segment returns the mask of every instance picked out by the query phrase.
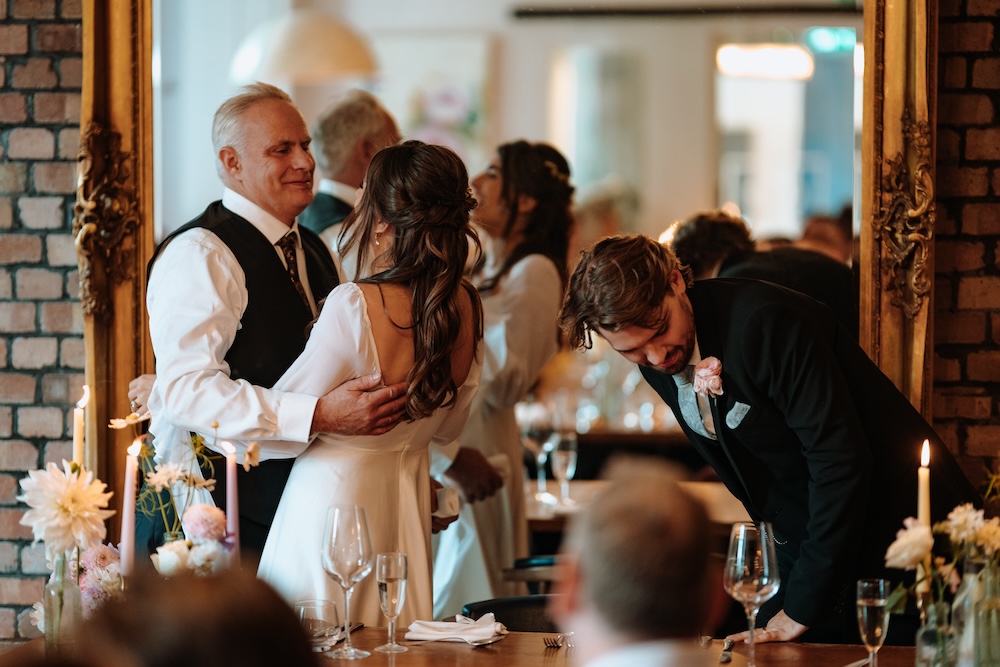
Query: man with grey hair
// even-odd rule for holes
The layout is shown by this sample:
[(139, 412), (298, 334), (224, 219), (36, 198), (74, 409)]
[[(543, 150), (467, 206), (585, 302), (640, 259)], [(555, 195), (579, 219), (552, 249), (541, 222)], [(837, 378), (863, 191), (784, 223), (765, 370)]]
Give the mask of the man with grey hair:
[(314, 200), (302, 213), (299, 220), (300, 224), (320, 235), (329, 246), (333, 243), (338, 224), (353, 210), (356, 190), (361, 186), (371, 158), (384, 147), (398, 143), (401, 137), (394, 119), (375, 97), (366, 91), (356, 89), (347, 92), (338, 102), (323, 113), (313, 128), (316, 150), (316, 161), (320, 179)]
[[(213, 121), (213, 144), (218, 160), (217, 169), (225, 188), (222, 199), (209, 205), (205, 212), (164, 239), (150, 261), (147, 299), (150, 333), (156, 360), (156, 375), (149, 399), (157, 462), (173, 462), (191, 469), (199, 463), (192, 458), (191, 436), (196, 433), (221, 454), (221, 440), (257, 441), (262, 452), (260, 466), (239, 471), (240, 544), (251, 561), (260, 554), (295, 455), (306, 449), (312, 433), (379, 434), (392, 429), (402, 417), (405, 401), (405, 384), (376, 389), (382, 382), (378, 374), (351, 381), (319, 398), (269, 389), (305, 347), (307, 325), (317, 316), (317, 304), (339, 281), (331, 251), (314, 233), (297, 225), (296, 218), (312, 199), (313, 158), (305, 122), (287, 94), (274, 86), (259, 83), (247, 86), (220, 106)], [(137, 517), (147, 534), (136, 533), (142, 548), (156, 547), (165, 529), (141, 514)], [(226, 499), (225, 478), (218, 463), (213, 471), (204, 471), (217, 479), (213, 497), (224, 508)]]
[(666, 463), (645, 458), (615, 460), (608, 473), (609, 486), (590, 504), (573, 517), (560, 560), (560, 574), (549, 611), (563, 632), (574, 632), (574, 662), (589, 667), (622, 667), (708, 665), (717, 655), (700, 646), (697, 639), (709, 623), (711, 602), (710, 545), (709, 523), (704, 506), (677, 486), (678, 473)]

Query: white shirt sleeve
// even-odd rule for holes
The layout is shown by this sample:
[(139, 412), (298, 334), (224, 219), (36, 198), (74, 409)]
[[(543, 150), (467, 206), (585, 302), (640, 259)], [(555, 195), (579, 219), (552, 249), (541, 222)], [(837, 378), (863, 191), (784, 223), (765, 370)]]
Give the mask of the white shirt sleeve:
[[(157, 459), (170, 458), (169, 450), (178, 445), (177, 438), (160, 438), (161, 434), (193, 431), (204, 435), (209, 446), (218, 438), (238, 441), (284, 439), (300, 442), (307, 442), (317, 397), (273, 390), (230, 378), (225, 356), (233, 342), (248, 303), (244, 272), (227, 246), (213, 234), (203, 229), (193, 229), (174, 238), (161, 253), (153, 267), (147, 291), (147, 308), (157, 376), (151, 393), (149, 406), (155, 420), (151, 429), (156, 437)], [(217, 434), (211, 425), (216, 421), (218, 425)]]

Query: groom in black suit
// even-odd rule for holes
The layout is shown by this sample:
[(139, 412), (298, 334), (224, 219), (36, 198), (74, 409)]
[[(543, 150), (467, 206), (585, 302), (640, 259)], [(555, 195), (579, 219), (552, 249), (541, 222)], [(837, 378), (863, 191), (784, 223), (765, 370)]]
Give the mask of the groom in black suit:
[[(716, 279), (691, 283), (686, 270), (667, 247), (643, 236), (616, 236), (599, 241), (584, 252), (569, 285), (560, 321), (573, 347), (589, 346), (594, 331), (627, 359), (639, 364), (644, 377), (673, 410), (685, 433), (754, 520), (773, 523), (782, 580), (779, 594), (763, 607), (757, 624), (767, 627), (754, 637), (762, 641), (800, 640), (831, 642), (859, 642), (854, 607), (854, 582), (861, 577), (901, 578), (902, 572), (884, 568), (884, 553), (907, 516), (916, 516), (917, 472), (923, 439), (931, 442), (932, 521), (941, 521), (956, 504), (981, 501), (949, 451), (917, 411), (871, 361), (828, 307), (804, 295), (771, 284), (747, 279)], [(693, 366), (714, 357), (721, 363), (721, 395), (697, 396), (691, 378)]]

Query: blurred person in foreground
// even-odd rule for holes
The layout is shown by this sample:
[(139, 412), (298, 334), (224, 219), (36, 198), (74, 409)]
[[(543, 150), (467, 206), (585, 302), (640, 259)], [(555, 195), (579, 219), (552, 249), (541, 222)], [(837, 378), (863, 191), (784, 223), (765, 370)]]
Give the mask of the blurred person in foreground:
[(717, 661), (717, 654), (700, 646), (697, 637), (709, 627), (714, 586), (719, 582), (711, 573), (709, 519), (701, 503), (677, 487), (678, 473), (666, 463), (645, 459), (615, 459), (608, 472), (609, 484), (593, 502), (572, 517), (559, 561), (560, 572), (548, 610), (562, 632), (574, 632), (572, 662), (589, 667), (657, 667), (707, 665)]
[(171, 577), (160, 577), (148, 572), (130, 578), (128, 596), (108, 601), (81, 625), (79, 636), (73, 645), (72, 656), (82, 663), (110, 667), (240, 667), (312, 667), (316, 664), (311, 645), (292, 610), (272, 588), (248, 571), (235, 568), (207, 578), (186, 573)]
[[(718, 278), (691, 283), (690, 274), (668, 247), (644, 236), (616, 236), (598, 242), (586, 250), (572, 277), (559, 319), (572, 347), (589, 347), (592, 335), (600, 335), (626, 359), (638, 364), (644, 377), (676, 414), (685, 434), (755, 521), (773, 523), (782, 587), (761, 609), (755, 641), (859, 642), (854, 600), (854, 583), (859, 577), (899, 577), (885, 568), (884, 555), (906, 517), (915, 515), (922, 441), (929, 440), (932, 480), (931, 521), (943, 521), (951, 509), (968, 501), (981, 506), (981, 500), (947, 448), (923, 417), (870, 359), (824, 304), (766, 281)], [(912, 643), (915, 629), (900, 615), (890, 627), (887, 643)], [(747, 632), (732, 637), (744, 641)]]

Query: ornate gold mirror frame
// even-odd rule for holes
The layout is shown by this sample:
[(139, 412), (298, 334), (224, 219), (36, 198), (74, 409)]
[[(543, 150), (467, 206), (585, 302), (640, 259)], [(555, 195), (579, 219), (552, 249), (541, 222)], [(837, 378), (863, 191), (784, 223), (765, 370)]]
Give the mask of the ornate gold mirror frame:
[[(152, 91), (151, 70), (152, 29), (151, 0), (85, 0), (83, 21), (85, 65), (77, 210), (75, 223), (85, 324), (86, 376), (93, 397), (88, 407), (87, 464), (113, 488), (120, 487), (125, 455), (132, 433), (106, 429), (109, 418), (128, 413), (127, 389), (130, 378), (154, 368), (143, 304), (146, 263), (153, 249)], [(934, 212), (933, 201), (933, 130), (928, 93), (934, 91), (933, 66), (935, 59), (933, 0), (870, 0), (865, 8), (865, 82), (861, 258), (861, 339), (868, 353), (928, 417), (928, 384)]]

